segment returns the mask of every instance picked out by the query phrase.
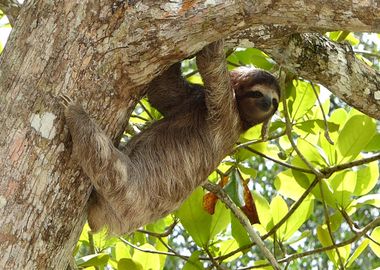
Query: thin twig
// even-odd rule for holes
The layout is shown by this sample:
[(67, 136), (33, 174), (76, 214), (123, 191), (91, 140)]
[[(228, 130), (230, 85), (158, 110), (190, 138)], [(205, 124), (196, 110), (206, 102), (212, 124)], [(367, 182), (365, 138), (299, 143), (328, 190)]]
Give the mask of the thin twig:
[(163, 240), (160, 236), (159, 238), (158, 238), (161, 243), (171, 252), (175, 254), (179, 257), (186, 261), (190, 260), (188, 259), (190, 258), (179, 253), (172, 248), (164, 241)]
[(269, 261), (271, 266), (275, 269), (280, 269), (279, 265), (273, 255), (266, 247), (264, 243), (256, 232), (251, 225), (249, 220), (235, 204), (231, 200), (228, 196), (219, 185), (214, 184), (210, 182), (203, 185), (207, 190), (217, 195), (217, 196), (232, 212), (240, 222), (247, 232), (251, 239), (257, 246), (263, 254)]
[(362, 50), (354, 50), (354, 53), (360, 54), (367, 55), (378, 58), (380, 58), (380, 54), (379, 53), (373, 52)]
[(140, 230), (136, 230), (141, 233), (147, 234), (151, 236), (158, 237), (158, 238), (165, 237), (169, 236), (173, 231), (173, 230), (178, 223), (178, 222), (177, 218), (163, 233), (158, 233), (145, 230), (139, 229)]
[[(295, 143), (293, 139), (291, 131), (292, 127), (292, 125), (290, 121), (290, 116), (287, 109), (287, 105), (286, 96), (284, 92), (284, 90), (281, 96), (281, 97), (283, 105), (285, 121), (286, 123), (286, 133), (289, 140), (293, 148), (301, 159), (318, 178), (324, 178), (324, 175), (309, 162), (302, 154)], [(282, 88), (283, 89), (285, 89), (284, 84), (284, 80), (281, 80)]]
[[(325, 200), (324, 195), (322, 184), (321, 180), (320, 182), (319, 180), (319, 186), (322, 202), (323, 207), (324, 211), (325, 219), (328, 231), (331, 241), (334, 246), (336, 246), (336, 244), (331, 227), (329, 214), (328, 212), (328, 208)], [(338, 248), (335, 248), (335, 250), (338, 256), (340, 268), (343, 269), (344, 269), (344, 264), (340, 253)]]
[(227, 61), (227, 65), (228, 64), (234, 67), (240, 67), (244, 65), (240, 63), (241, 64), (236, 64), (230, 61)]
[(327, 119), (321, 102), (319, 98), (319, 96), (317, 92), (313, 83), (314, 82), (309, 81), (309, 83), (310, 83), (317, 100), (318, 103), (321, 110), (324, 122), (325, 128), (324, 135), (327, 141), (332, 145), (334, 145), (334, 143), (330, 137), (329, 135), (329, 131)]
[(327, 178), (329, 177), (335, 172), (361, 165), (375, 161), (380, 159), (380, 153), (378, 153), (374, 155), (373, 156), (350, 162), (342, 164), (327, 168), (322, 169), (321, 171), (325, 176)]
[[(92, 232), (88, 232), (89, 247), (91, 254), (97, 254), (95, 247), (93, 236), (93, 233)], [(95, 270), (99, 270), (100, 269), (99, 266), (94, 266)]]
[(194, 70), (190, 72), (185, 75), (184, 74), (184, 78), (186, 78), (186, 79), (198, 73), (198, 69), (194, 69)]
[(150, 120), (139, 115), (134, 114), (130, 116), (133, 118), (137, 118), (144, 121), (149, 122)]
[[(348, 224), (350, 228), (353, 233), (358, 233), (356, 232), (360, 231), (359, 226), (355, 223), (354, 223), (350, 217), (344, 209), (339, 209), (339, 210), (344, 218), (345, 220)], [(365, 237), (380, 247), (380, 243), (371, 237), (370, 235), (366, 234)]]
[(138, 103), (148, 115), (150, 119), (154, 120), (155, 118), (153, 116), (141, 101), (138, 102)]
[(288, 168), (296, 170), (307, 173), (311, 174), (314, 173), (310, 170), (295, 166), (281, 161), (273, 158), (262, 153), (256, 150), (249, 147), (245, 147), (243, 148), (249, 151), (265, 158), (281, 165)]
[(285, 135), (287, 135), (286, 134), (285, 130), (277, 134), (271, 136), (266, 139), (265, 141), (261, 139), (249, 141), (248, 142), (240, 143), (239, 144), (235, 146), (234, 150), (232, 151), (233, 153), (237, 150), (241, 148), (244, 148), (245, 146), (249, 146), (253, 144), (261, 143), (266, 141), (270, 141), (276, 139), (277, 139)]
[(212, 263), (212, 264), (216, 269), (221, 270), (227, 270), (219, 264), (214, 258), (210, 251), (209, 251), (208, 247), (205, 247), (204, 249), (207, 254), (209, 257)]
[(133, 244), (127, 240), (122, 237), (119, 237), (120, 240), (124, 243), (139, 251), (154, 254), (165, 255), (169, 256), (173, 256), (182, 258), (182, 256), (178, 256), (177, 254), (169, 252), (159, 251), (146, 249), (140, 248), (140, 247)]
[[(285, 258), (278, 260), (279, 263), (287, 263), (295, 260), (301, 258), (320, 253), (348, 245), (358, 240), (363, 236), (370, 230), (380, 225), (380, 217), (378, 217), (363, 228), (359, 230), (357, 234), (351, 238), (335, 245), (331, 245), (326, 247), (319, 248), (301, 253), (294, 254)], [(271, 265), (267, 263), (268, 264), (264, 264), (253, 266), (240, 268), (237, 270), (245, 270), (265, 267), (267, 266), (271, 266)]]

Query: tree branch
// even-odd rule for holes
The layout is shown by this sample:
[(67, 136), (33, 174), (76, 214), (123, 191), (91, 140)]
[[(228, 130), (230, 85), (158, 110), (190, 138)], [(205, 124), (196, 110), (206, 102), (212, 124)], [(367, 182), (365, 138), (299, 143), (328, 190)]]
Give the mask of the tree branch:
[(305, 32), (305, 29), (289, 25), (263, 25), (261, 26), (254, 26), (228, 38), (227, 45), (232, 46), (255, 47), (263, 50), (269, 54), (277, 63), (296, 74), (308, 80), (324, 85), (335, 95), (351, 106), (368, 115), (376, 119), (380, 119), (380, 83), (380, 72), (372, 68), (356, 57), (351, 46), (345, 43), (337, 43), (318, 33), (311, 33), (293, 34), (299, 32)]
[[(358, 240), (363, 236), (370, 230), (380, 225), (380, 218), (376, 218), (359, 231), (351, 238), (342, 242), (335, 244), (337, 245), (332, 245), (300, 253), (297, 253), (289, 256), (278, 261), (280, 263), (287, 263), (297, 259), (301, 258), (315, 254), (317, 254), (337, 248), (345, 246), (350, 244)], [(270, 266), (270, 264), (263, 264), (261, 265), (239, 268), (239, 270), (245, 270), (259, 268), (267, 266)]]
[(272, 253), (268, 250), (258, 234), (255, 231), (251, 225), (248, 219), (236, 206), (222, 189), (219, 185), (214, 184), (210, 182), (203, 185), (207, 190), (217, 195), (217, 196), (233, 213), (240, 222), (247, 232), (251, 239), (257, 246), (263, 254), (269, 261), (272, 266), (276, 269), (280, 269), (278, 264)]
[(10, 22), (11, 26), (13, 26), (19, 13), (21, 6), (18, 1), (14, 0), (0, 0), (0, 10), (1, 10), (5, 13), (8, 18), (9, 22)]
[(269, 52), (274, 59), (280, 64), (288, 68), (293, 72), (309, 80), (320, 83), (326, 87), (345, 102), (366, 114), (380, 120), (380, 112), (378, 108), (380, 107), (380, 72), (370, 67), (362, 61), (356, 58), (351, 46), (345, 43), (341, 44), (335, 43), (331, 41), (326, 37), (319, 34), (299, 34), (291, 36), (287, 41), (286, 45), (277, 48), (273, 47)]

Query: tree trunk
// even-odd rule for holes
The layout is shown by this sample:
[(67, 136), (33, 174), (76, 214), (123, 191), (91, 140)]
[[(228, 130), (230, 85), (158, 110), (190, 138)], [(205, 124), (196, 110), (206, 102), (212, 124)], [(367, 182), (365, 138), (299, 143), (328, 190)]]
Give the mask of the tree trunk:
[(114, 140), (123, 131), (129, 115), (137, 100), (142, 96), (144, 85), (167, 66), (193, 54), (206, 44), (255, 24), (285, 24), (298, 29), (326, 29), (331, 27), (349, 30), (369, 30), (379, 27), (379, 7), (363, 6), (351, 7), (341, 0), (330, 4), (322, 0), (301, 6), (285, 1), (277, 1), (273, 4), (260, 1), (178, 1), (124, 1), (47, 1), (38, 0), (27, 2), (20, 12), (7, 45), (1, 56), (0, 85), (0, 126), (0, 241), (0, 265), (7, 269), (64, 269), (67, 265), (83, 224), (86, 202), (91, 189), (88, 179), (70, 158), (71, 144), (57, 97), (61, 93), (65, 93), (81, 101), (89, 112)]

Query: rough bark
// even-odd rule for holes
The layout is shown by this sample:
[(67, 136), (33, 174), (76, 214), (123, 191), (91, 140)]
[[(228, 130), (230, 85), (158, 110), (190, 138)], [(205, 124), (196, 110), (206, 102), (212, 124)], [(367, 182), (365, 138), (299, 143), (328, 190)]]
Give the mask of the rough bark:
[(20, 10), (20, 4), (15, 0), (0, 0), (0, 10), (2, 10), (7, 16), (11, 25), (13, 26), (16, 19)]
[(325, 30), (334, 28), (357, 31), (379, 31), (379, 6), (372, 6), (370, 1), (333, 1), (273, 1), (182, 1), (128, 1), (118, 6), (118, 1), (48, 1), (27, 1), (18, 15), (15, 27), (0, 60), (0, 158), (0, 254), (0, 265), (7, 269), (62, 269), (67, 265), (83, 223), (85, 205), (90, 189), (89, 182), (76, 165), (70, 159), (70, 141), (62, 119), (62, 110), (56, 100), (57, 95), (63, 92), (82, 100), (90, 113), (112, 138), (116, 138), (123, 129), (133, 106), (142, 93), (143, 86), (168, 65), (194, 53), (210, 42), (239, 31), (252, 25), (271, 24), (283, 24), (302, 30)]
[(292, 35), (286, 42), (287, 46), (282, 46), (274, 47), (268, 51), (278, 64), (282, 64), (286, 67), (290, 68), (294, 73), (306, 79), (322, 84), (344, 101), (362, 112), (376, 119), (380, 120), (380, 72), (373, 69), (356, 57), (350, 45), (346, 43), (340, 44), (332, 42), (323, 36), (315, 34), (303, 34), (301, 35)]

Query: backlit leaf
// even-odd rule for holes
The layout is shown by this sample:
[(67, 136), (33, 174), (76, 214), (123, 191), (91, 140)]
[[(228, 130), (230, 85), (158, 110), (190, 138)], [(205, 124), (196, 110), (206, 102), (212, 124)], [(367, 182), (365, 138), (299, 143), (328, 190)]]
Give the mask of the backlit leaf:
[(196, 244), (200, 246), (205, 246), (210, 238), (210, 228), (212, 216), (207, 213), (203, 208), (202, 204), (203, 198), (203, 192), (201, 187), (198, 187), (186, 201), (182, 205), (176, 213), (180, 220), (182, 224), (187, 231), (192, 237)]
[(373, 120), (369, 117), (365, 115), (353, 115), (345, 124), (342, 130), (339, 135), (337, 142), (337, 147), (340, 159), (339, 158), (339, 163), (346, 162), (354, 160), (357, 156), (369, 143), (376, 133), (376, 126)]

